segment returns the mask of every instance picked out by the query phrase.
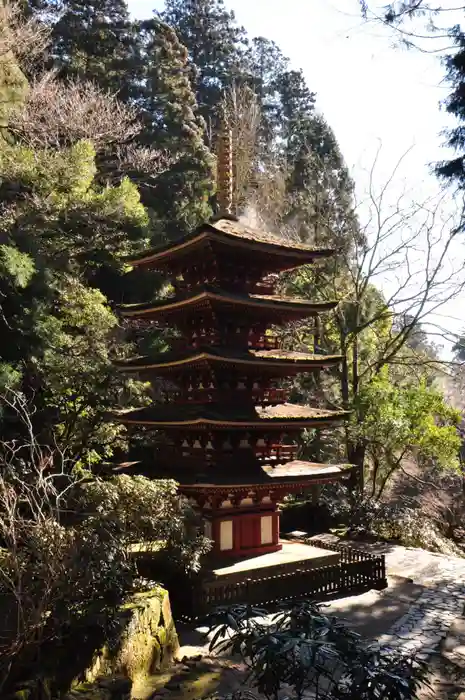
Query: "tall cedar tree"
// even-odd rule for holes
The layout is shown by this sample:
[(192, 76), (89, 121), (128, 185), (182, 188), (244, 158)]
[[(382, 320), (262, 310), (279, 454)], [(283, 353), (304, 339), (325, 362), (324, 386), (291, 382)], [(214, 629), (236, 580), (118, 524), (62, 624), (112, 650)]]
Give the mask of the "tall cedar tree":
[(126, 2), (122, 0), (64, 0), (58, 3), (46, 0), (29, 0), (30, 9), (52, 26), (48, 67), (58, 69), (60, 78), (78, 78), (92, 81), (104, 89), (116, 93), (124, 101), (137, 98), (137, 85), (141, 67), (137, 34), (130, 18)]
[(156, 239), (163, 231), (169, 236), (175, 236), (210, 215), (208, 200), (213, 181), (211, 155), (204, 145), (205, 125), (198, 113), (194, 93), (189, 81), (186, 50), (171, 29), (157, 19), (141, 22), (131, 22), (125, 0), (65, 0), (60, 6), (52, 0), (29, 0), (31, 9), (52, 25), (51, 47), (50, 51), (51, 65), (59, 69), (59, 77), (89, 80), (106, 90), (117, 93), (119, 99), (137, 105), (142, 112), (144, 128), (136, 139), (145, 146), (164, 149), (177, 162), (158, 178), (136, 176), (143, 204), (151, 210)]
[(246, 55), (249, 78), (260, 103), (262, 124), (260, 133), (261, 149), (265, 159), (271, 152), (277, 161), (281, 162), (286, 173), (287, 211), (283, 212), (285, 219), (304, 240), (310, 239), (319, 244), (327, 243), (339, 245), (348, 239), (348, 230), (357, 224), (353, 213), (353, 196), (352, 183), (333, 132), (322, 117), (315, 112), (315, 94), (309, 89), (302, 71), (292, 70), (287, 59), (276, 44), (262, 37), (256, 37), (251, 43)]
[[(171, 27), (156, 18), (141, 24), (140, 33), (143, 38), (145, 66), (143, 108), (145, 127), (142, 137), (149, 145), (153, 145), (162, 150), (166, 149), (175, 160), (169, 170), (159, 176), (152, 187), (140, 186), (143, 201), (155, 209), (165, 234), (169, 237), (175, 237), (209, 217), (211, 213), (209, 202), (213, 179), (213, 159), (204, 142), (205, 122), (198, 112), (196, 99), (190, 81), (190, 70), (187, 51)], [(156, 230), (155, 237), (161, 235), (161, 230)]]
[(276, 43), (263, 37), (254, 37), (250, 43), (246, 55), (248, 79), (250, 86), (257, 96), (261, 115), (260, 146), (264, 152), (274, 151), (276, 144), (276, 134), (279, 130), (281, 125), (282, 109), (281, 95), (278, 84), (281, 76), (285, 74), (288, 69), (289, 62)]
[(166, 0), (164, 11), (159, 15), (162, 20), (174, 28), (181, 42), (188, 50), (189, 60), (196, 70), (191, 75), (200, 112), (206, 122), (208, 130), (215, 132), (218, 116), (218, 107), (225, 91), (244, 76), (243, 52), (247, 42), (245, 30), (236, 24), (234, 14), (226, 9), (223, 0)]

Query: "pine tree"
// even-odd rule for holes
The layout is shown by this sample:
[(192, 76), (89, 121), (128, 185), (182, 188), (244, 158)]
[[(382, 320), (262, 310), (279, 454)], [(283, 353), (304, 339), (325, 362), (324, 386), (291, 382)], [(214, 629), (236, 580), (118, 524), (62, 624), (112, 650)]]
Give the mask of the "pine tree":
[(283, 202), (282, 221), (303, 239), (321, 243), (339, 243), (348, 238), (349, 229), (354, 225), (352, 194), (352, 184), (335, 136), (323, 118), (315, 112), (315, 95), (308, 86), (302, 71), (290, 69), (288, 60), (276, 44), (259, 36), (252, 41), (246, 57), (250, 82), (258, 97), (261, 109), (261, 144), (262, 162), (265, 166), (271, 154), (273, 165), (277, 163), (284, 173), (285, 185), (285, 197)]
[(261, 151), (270, 153), (276, 139), (276, 132), (280, 129), (281, 119), (281, 96), (277, 84), (277, 76), (282, 76), (288, 69), (289, 62), (276, 43), (263, 37), (254, 37), (251, 42), (245, 56), (247, 65), (247, 76), (249, 84), (257, 96), (261, 117), (260, 140)]
[(286, 143), (286, 156), (288, 167), (287, 191), (290, 208), (288, 217), (292, 218), (301, 238), (310, 240), (319, 245), (329, 244), (341, 248), (352, 244), (354, 234), (358, 226), (354, 212), (353, 193), (353, 184), (333, 132), (322, 116), (310, 113), (297, 120), (296, 115), (288, 121), (288, 137)]
[[(208, 198), (212, 184), (212, 164), (210, 154), (204, 144), (205, 125), (198, 113), (194, 92), (191, 86), (186, 51), (172, 30), (157, 19), (140, 22), (131, 22), (125, 0), (65, 0), (60, 10), (52, 0), (29, 0), (31, 10), (52, 24), (51, 64), (59, 68), (59, 78), (76, 78), (92, 82), (102, 88), (118, 95), (119, 99), (141, 109), (144, 127), (134, 142), (149, 149), (161, 147), (174, 162), (164, 173), (146, 176), (139, 172), (129, 173), (138, 184), (143, 204), (150, 209), (156, 237), (163, 233), (175, 236), (209, 216)], [(105, 159), (98, 158), (101, 179), (106, 179)], [(111, 172), (113, 180), (118, 173)]]

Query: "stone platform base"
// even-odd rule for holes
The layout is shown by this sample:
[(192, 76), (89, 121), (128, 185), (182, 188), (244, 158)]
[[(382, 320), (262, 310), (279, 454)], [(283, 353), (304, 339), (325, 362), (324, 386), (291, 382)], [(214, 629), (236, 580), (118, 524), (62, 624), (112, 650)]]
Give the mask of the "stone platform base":
[(297, 570), (307, 570), (329, 566), (339, 565), (340, 559), (340, 552), (334, 552), (297, 542), (281, 541), (282, 547), (279, 551), (239, 560), (226, 566), (212, 569), (213, 579), (231, 583), (242, 581), (246, 579), (258, 579), (291, 573)]

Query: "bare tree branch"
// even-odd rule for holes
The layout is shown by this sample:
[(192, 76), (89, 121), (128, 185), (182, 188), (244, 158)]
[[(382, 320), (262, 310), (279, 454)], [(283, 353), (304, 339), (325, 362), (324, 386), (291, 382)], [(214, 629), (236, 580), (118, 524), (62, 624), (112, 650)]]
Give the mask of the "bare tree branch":
[(110, 145), (123, 143), (129, 141), (141, 131), (136, 109), (119, 101), (116, 96), (102, 90), (89, 82), (71, 81), (67, 83), (57, 80), (55, 71), (51, 71), (32, 82), (24, 106), (14, 111), (10, 117), (9, 129), (31, 148), (58, 148), (71, 145), (80, 140), (91, 140), (98, 151)]
[(10, 2), (2, 2), (0, 6), (0, 61), (5, 59), (10, 52), (23, 67), (33, 64), (38, 57), (42, 55), (49, 43), (50, 31), (46, 25), (38, 21), (33, 17), (25, 18), (23, 7), (20, 2), (14, 0)]

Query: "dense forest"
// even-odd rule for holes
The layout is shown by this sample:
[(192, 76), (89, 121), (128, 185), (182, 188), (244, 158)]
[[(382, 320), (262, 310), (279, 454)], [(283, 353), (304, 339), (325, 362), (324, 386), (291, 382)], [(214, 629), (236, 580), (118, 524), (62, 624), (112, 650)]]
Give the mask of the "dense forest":
[[(1, 416), (0, 537), (6, 545), (4, 587), (28, 591), (21, 645), (37, 640), (40, 614), (32, 603), (40, 593), (59, 621), (87, 614), (83, 599), (91, 606), (126, 589), (132, 577), (124, 548), (142, 533), (172, 542), (170, 556), (187, 567), (195, 566), (208, 545), (201, 537), (184, 538), (183, 520), (194, 515), (177, 499), (175, 486), (122, 476), (109, 482), (98, 478), (103, 464), (127, 455), (129, 439), (123, 427), (107, 418), (114, 407), (137, 406), (148, 400), (150, 388), (115, 371), (114, 361), (142, 350), (169, 348), (170, 333), (130, 334), (115, 313), (117, 303), (143, 300), (171, 293), (159, 280), (128, 270), (127, 258), (146, 247), (177, 238), (215, 213), (215, 151), (221, 120), (227, 119), (233, 131), (238, 215), (263, 231), (337, 249), (337, 256), (324, 266), (286, 274), (280, 283), (287, 293), (310, 298), (341, 300), (337, 311), (326, 319), (317, 333), (321, 352), (344, 352), (343, 365), (317, 380), (307, 375), (292, 384), (293, 401), (350, 408), (353, 417), (343, 429), (306, 435), (301, 454), (316, 460), (345, 461), (358, 465), (363, 498), (321, 493), (322, 503), (335, 518), (412, 543), (457, 551), (463, 503), (460, 475), (460, 412), (447, 400), (453, 380), (461, 387), (460, 367), (445, 367), (424, 326), (429, 311), (459, 293), (463, 284), (444, 264), (460, 229), (441, 220), (440, 201), (383, 203), (388, 183), (372, 183), (368, 207), (359, 208), (350, 174), (330, 125), (318, 109), (318, 96), (272, 40), (247, 34), (221, 0), (166, 0), (164, 10), (143, 21), (131, 19), (124, 0), (32, 0), (1, 6), (0, 59), (0, 390)], [(283, 346), (306, 350), (313, 342), (314, 328), (300, 322), (282, 332)], [(406, 271), (396, 288), (385, 294), (378, 280), (399, 267)], [(14, 672), (17, 647), (8, 650), (2, 672), (5, 679)], [(420, 244), (427, 247), (420, 269), (415, 268)], [(18, 537), (32, 547), (17, 548)], [(405, 484), (417, 489), (404, 497)], [(79, 516), (70, 527), (69, 511)]]

